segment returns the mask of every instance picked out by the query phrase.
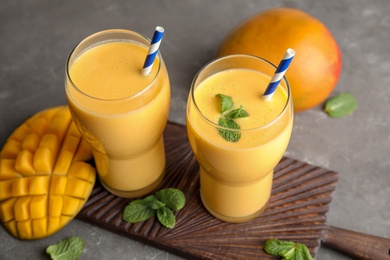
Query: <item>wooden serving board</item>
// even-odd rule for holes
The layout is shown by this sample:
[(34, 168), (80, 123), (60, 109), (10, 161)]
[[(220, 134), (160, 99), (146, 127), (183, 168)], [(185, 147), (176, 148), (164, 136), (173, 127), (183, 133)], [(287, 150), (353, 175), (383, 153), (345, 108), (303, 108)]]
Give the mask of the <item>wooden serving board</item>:
[(267, 239), (275, 238), (303, 243), (307, 245), (314, 258), (321, 243), (323, 229), (327, 231), (326, 216), (338, 178), (338, 173), (286, 157), (282, 159), (275, 169), (273, 188), (269, 206), (260, 216), (248, 222), (236, 224), (223, 222), (210, 215), (202, 205), (199, 194), (199, 167), (188, 142), (185, 126), (169, 122), (164, 133), (167, 165), (165, 178), (159, 188), (174, 187), (182, 190), (185, 194), (187, 202), (184, 208), (176, 213), (176, 226), (172, 229), (165, 228), (154, 218), (144, 222), (133, 224), (122, 221), (122, 212), (124, 208), (131, 200), (117, 197), (109, 193), (97, 182), (87, 203), (77, 217), (79, 219), (132, 239), (151, 245), (189, 259), (275, 259), (263, 252), (263, 244)]

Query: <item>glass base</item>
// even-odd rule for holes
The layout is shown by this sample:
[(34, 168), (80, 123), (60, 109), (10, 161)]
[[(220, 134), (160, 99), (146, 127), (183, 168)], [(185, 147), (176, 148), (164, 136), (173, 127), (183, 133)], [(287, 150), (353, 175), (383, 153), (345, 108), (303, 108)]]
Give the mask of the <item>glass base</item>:
[(130, 191), (116, 189), (109, 186), (100, 178), (99, 179), (102, 185), (106, 190), (115, 195), (119, 197), (126, 198), (134, 198), (141, 197), (151, 192), (157, 188), (163, 179), (165, 175), (165, 168), (164, 170), (158, 179), (151, 184), (141, 189), (135, 190), (128, 190)]
[(205, 202), (202, 195), (202, 192), (200, 192), (201, 199), (204, 206), (209, 213), (215, 217), (223, 221), (233, 223), (240, 223), (248, 221), (253, 219), (257, 217), (263, 212), (264, 212), (267, 207), (269, 203), (269, 199), (264, 206), (254, 213), (246, 216), (240, 217), (232, 217), (223, 215), (211, 209)]

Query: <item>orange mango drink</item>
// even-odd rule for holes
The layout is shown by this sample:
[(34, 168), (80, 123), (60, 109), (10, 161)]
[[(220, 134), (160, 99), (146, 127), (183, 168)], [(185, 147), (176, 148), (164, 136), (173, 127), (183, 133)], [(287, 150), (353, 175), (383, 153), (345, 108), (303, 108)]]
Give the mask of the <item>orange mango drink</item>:
[(165, 171), (165, 154), (162, 134), (167, 122), (170, 103), (170, 85), (167, 71), (160, 53), (156, 57), (151, 73), (147, 76), (143, 76), (141, 72), (147, 54), (150, 41), (146, 38), (136, 33), (125, 30), (109, 30), (97, 33), (87, 38), (77, 45), (71, 54), (67, 63), (66, 92), (68, 102), (73, 119), (83, 136), (92, 145), (94, 158), (101, 183), (110, 192), (118, 196), (127, 198), (141, 196), (150, 192), (157, 187), (163, 178)]
[[(271, 100), (267, 101), (262, 98), (262, 94), (265, 90), (276, 68), (265, 60), (253, 56), (243, 55), (232, 55), (215, 60), (202, 68), (193, 81), (187, 104), (187, 127), (188, 137), (193, 151), (200, 165), (200, 191), (203, 204), (210, 213), (221, 220), (229, 222), (244, 222), (257, 216), (266, 208), (271, 194), (273, 175), (273, 170), (282, 157), (288, 145), (292, 130), (293, 120), (293, 113), (289, 87), (285, 77), (281, 82)], [(229, 110), (222, 115), (221, 105), (222, 100), (220, 94), (229, 96), (234, 104), (230, 110), (242, 109), (246, 111), (249, 116), (233, 119), (235, 123), (239, 125), (240, 129), (234, 129), (218, 124), (221, 117), (229, 117)], [(227, 141), (220, 133), (233, 133), (234, 138), (239, 135), (239, 140)]]

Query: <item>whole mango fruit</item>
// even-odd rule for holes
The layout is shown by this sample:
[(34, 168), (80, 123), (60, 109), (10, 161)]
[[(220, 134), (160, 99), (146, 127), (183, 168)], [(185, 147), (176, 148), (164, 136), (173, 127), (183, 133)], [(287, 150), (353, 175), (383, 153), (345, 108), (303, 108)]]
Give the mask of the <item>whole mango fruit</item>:
[(261, 57), (269, 61), (277, 66), (288, 48), (294, 49), (296, 54), (285, 75), (290, 84), (294, 108), (295, 113), (309, 109), (320, 104), (328, 97), (335, 87), (338, 81), (341, 71), (342, 62), (341, 53), (338, 45), (331, 33), (324, 24), (315, 18), (304, 12), (296, 9), (288, 8), (275, 8), (256, 14), (233, 29), (225, 38), (221, 44), (217, 56), (222, 56), (232, 54), (249, 54)]

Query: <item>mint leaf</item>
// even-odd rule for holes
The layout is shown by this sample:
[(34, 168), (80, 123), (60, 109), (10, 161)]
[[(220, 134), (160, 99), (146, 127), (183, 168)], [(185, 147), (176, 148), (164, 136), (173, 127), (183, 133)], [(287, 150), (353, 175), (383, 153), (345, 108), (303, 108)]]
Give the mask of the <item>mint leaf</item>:
[(185, 204), (185, 196), (183, 192), (178, 189), (172, 188), (168, 188), (160, 190), (156, 194), (156, 198), (157, 196), (158, 200), (165, 204), (168, 208), (174, 211), (175, 211), (179, 210), (183, 208)]
[(281, 257), (282, 255), (282, 259), (291, 260), (311, 260), (313, 259), (311, 255), (310, 256), (310, 252), (308, 249), (305, 245), (300, 243), (296, 243), (295, 246), (288, 251), (280, 255)]
[(304, 244), (287, 241), (280, 240), (276, 239), (270, 239), (265, 242), (264, 247), (264, 251), (268, 254), (275, 256), (278, 256), (285, 260), (313, 260), (313, 259), (308, 249)]
[[(226, 129), (218, 128), (219, 134), (226, 140), (232, 142), (236, 142), (241, 138), (241, 134), (240, 131), (228, 130)], [(233, 120), (228, 118), (225, 118), (221, 117), (218, 122), (218, 125), (227, 128), (236, 129), (240, 130), (240, 126)]]
[(157, 210), (157, 217), (161, 224), (168, 228), (172, 228), (175, 226), (176, 222), (175, 216), (170, 208), (164, 207)]
[(156, 199), (150, 203), (150, 207), (154, 210), (156, 210), (160, 208), (162, 208), (166, 206), (165, 203), (164, 203), (157, 199)]
[(239, 106), (241, 107), (237, 109), (231, 111), (224, 116), (227, 118), (233, 119), (240, 118), (244, 118), (249, 116), (248, 112), (244, 110), (243, 111), (243, 106)]
[(156, 195), (150, 195), (143, 199), (134, 200), (126, 206), (123, 212), (123, 220), (131, 223), (135, 223), (147, 220), (157, 214), (157, 217), (161, 224), (169, 228), (173, 228), (176, 222), (175, 215), (172, 213), (183, 208), (185, 204), (185, 197), (183, 192), (177, 189), (171, 188), (167, 188), (159, 191), (154, 194)]
[(303, 244), (299, 243), (297, 243), (296, 246), (295, 259), (313, 259), (308, 248)]
[(221, 94), (217, 94), (216, 97), (220, 97), (221, 99), (221, 109), (222, 113), (224, 113), (232, 108), (234, 103), (233, 102), (231, 97), (229, 96), (228, 96)]
[(264, 247), (265, 252), (271, 255), (276, 256), (280, 256), (284, 254), (290, 250), (295, 246), (295, 243), (293, 242), (283, 241), (276, 239), (270, 239), (266, 241)]
[(221, 94), (217, 94), (216, 97), (221, 97), (221, 117), (219, 118), (218, 125), (225, 128), (236, 129), (234, 130), (230, 130), (218, 128), (219, 134), (226, 140), (232, 142), (238, 142), (241, 137), (241, 132), (236, 130), (240, 130), (240, 127), (233, 119), (248, 117), (249, 116), (248, 112), (244, 110), (242, 105), (237, 109), (231, 110), (234, 105), (232, 98), (228, 96)]
[(63, 240), (56, 244), (48, 246), (46, 250), (46, 253), (50, 255), (52, 260), (77, 260), (79, 256), (83, 253), (84, 247), (84, 241), (81, 237), (74, 236)]
[(279, 255), (282, 256), (282, 259), (291, 260), (295, 260), (296, 258), (296, 250), (295, 245), (294, 243), (294, 247), (293, 247), (289, 250)]
[(157, 198), (156, 200), (155, 196), (151, 195), (141, 200), (136, 200), (132, 201), (129, 205), (125, 207), (123, 214), (123, 218), (126, 222), (135, 223), (140, 222), (146, 220), (155, 215), (155, 209), (152, 208), (152, 204), (156, 203)]
[(358, 103), (356, 99), (352, 94), (348, 93), (342, 93), (328, 100), (325, 105), (325, 111), (328, 115), (332, 117), (337, 118), (343, 117), (348, 115), (355, 111), (358, 105)]

